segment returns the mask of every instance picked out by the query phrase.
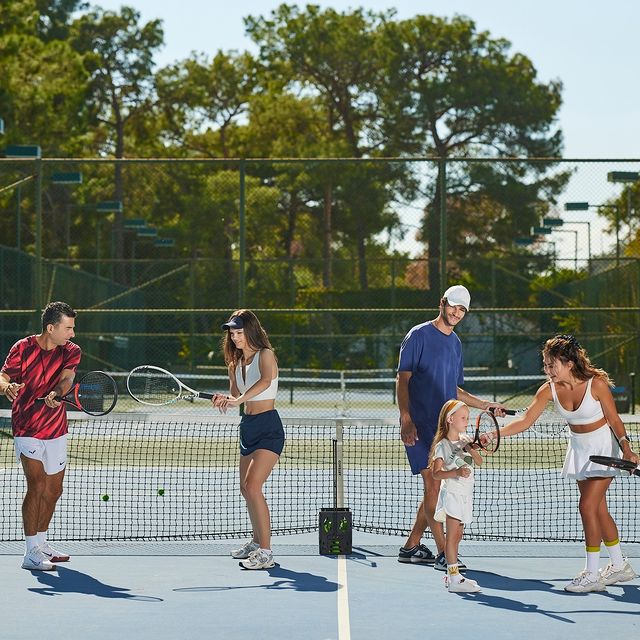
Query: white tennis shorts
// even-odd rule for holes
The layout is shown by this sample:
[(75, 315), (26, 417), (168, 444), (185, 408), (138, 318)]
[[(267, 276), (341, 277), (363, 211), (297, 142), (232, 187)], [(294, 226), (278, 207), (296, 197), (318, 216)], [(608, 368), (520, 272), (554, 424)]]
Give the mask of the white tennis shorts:
[(15, 437), (14, 440), (17, 462), (21, 466), (21, 455), (33, 459), (41, 461), (47, 475), (53, 475), (62, 471), (66, 468), (67, 456), (67, 434), (57, 438), (46, 440), (30, 437)]
[(577, 433), (571, 432), (570, 439), (561, 475), (565, 478), (579, 480), (598, 477), (612, 477), (620, 475), (620, 471), (616, 469), (591, 462), (588, 456), (595, 455), (619, 457), (621, 452), (608, 424), (587, 433)]

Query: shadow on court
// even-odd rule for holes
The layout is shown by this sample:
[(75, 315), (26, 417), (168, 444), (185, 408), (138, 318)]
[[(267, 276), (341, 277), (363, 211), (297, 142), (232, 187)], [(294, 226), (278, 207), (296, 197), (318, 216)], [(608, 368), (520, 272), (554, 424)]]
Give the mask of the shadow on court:
[[(602, 604), (602, 598), (608, 598), (615, 602), (640, 604), (640, 588), (634, 585), (613, 585), (609, 587), (609, 591), (590, 593), (569, 593), (551, 584), (562, 579), (541, 580), (519, 579), (493, 573), (479, 571), (473, 573), (482, 588), (516, 592), (533, 591), (543, 591), (561, 596), (565, 598), (584, 597), (598, 598), (595, 602)], [(495, 596), (483, 592), (474, 594), (462, 594), (464, 598), (478, 603), (483, 606), (511, 611), (518, 613), (528, 613), (539, 614), (561, 622), (576, 624), (576, 621), (563, 616), (573, 614), (598, 613), (620, 615), (640, 615), (640, 610), (626, 611), (599, 608), (572, 610), (552, 610), (543, 608), (538, 605), (526, 603), (521, 601), (499, 596)], [(622, 593), (617, 592), (620, 588)]]
[(553, 591), (553, 584), (547, 581), (524, 578), (515, 578), (490, 572), (478, 571), (470, 571), (474, 579), (476, 579), (481, 587), (504, 591)]
[(285, 568), (277, 563), (273, 568), (261, 570), (273, 578), (277, 578), (276, 581), (268, 584), (250, 585), (236, 585), (191, 587), (174, 589), (175, 592), (223, 591), (241, 589), (292, 590), (302, 592), (333, 592), (337, 591), (339, 585), (335, 582), (329, 581), (326, 577), (306, 572), (300, 572)]
[(162, 602), (163, 598), (131, 594), (128, 589), (106, 584), (84, 573), (65, 567), (58, 566), (57, 572), (31, 572), (43, 586), (38, 588), (28, 588), (29, 591), (43, 595), (52, 596), (68, 593), (79, 593), (104, 598), (112, 598), (154, 602)]

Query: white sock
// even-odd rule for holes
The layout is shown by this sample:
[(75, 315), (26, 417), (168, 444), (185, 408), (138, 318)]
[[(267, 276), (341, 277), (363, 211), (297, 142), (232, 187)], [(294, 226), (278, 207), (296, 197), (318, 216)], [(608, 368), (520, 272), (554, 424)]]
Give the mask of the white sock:
[(36, 535), (33, 536), (25, 536), (26, 550), (27, 554), (32, 548), (39, 546), (39, 543)]
[(624, 563), (624, 558), (621, 550), (621, 546), (618, 540), (610, 542), (604, 542), (605, 546), (610, 558), (611, 564), (616, 567), (621, 567)]
[(456, 584), (462, 581), (462, 577), (459, 572), (458, 563), (452, 564), (447, 564), (447, 571), (450, 582)]
[(41, 546), (45, 544), (46, 540), (46, 533), (48, 532), (44, 531), (46, 532), (38, 532), (36, 536), (38, 546)]
[(595, 574), (599, 573), (598, 572), (600, 554), (600, 550), (594, 551), (590, 551), (591, 547), (588, 547), (586, 553), (586, 565), (585, 567), (586, 571)]

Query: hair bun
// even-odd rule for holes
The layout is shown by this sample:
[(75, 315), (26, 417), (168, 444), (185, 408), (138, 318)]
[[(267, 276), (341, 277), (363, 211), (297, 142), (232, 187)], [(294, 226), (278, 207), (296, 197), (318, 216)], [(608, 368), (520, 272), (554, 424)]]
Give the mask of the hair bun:
[(565, 340), (569, 345), (578, 349), (582, 348), (580, 344), (577, 339), (573, 335), (569, 334), (560, 334), (556, 337)]

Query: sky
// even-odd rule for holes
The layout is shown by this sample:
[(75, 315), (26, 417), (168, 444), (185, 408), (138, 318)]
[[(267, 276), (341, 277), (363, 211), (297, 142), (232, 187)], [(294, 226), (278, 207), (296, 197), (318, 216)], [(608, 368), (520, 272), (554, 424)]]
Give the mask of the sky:
[[(334, 0), (330, 2), (319, 1), (312, 3), (342, 11), (356, 6), (381, 12), (394, 7), (400, 20), (422, 13), (450, 17), (457, 13), (474, 19), (478, 29), (512, 42), (512, 53), (519, 52), (530, 58), (541, 81), (560, 80), (563, 85), (563, 103), (559, 115), (559, 124), (564, 133), (564, 158), (588, 158), (627, 159), (640, 158), (640, 86), (638, 69), (640, 61), (640, 3), (636, 0), (609, 0), (605, 3), (570, 0), (397, 0), (364, 0), (360, 2)], [(245, 36), (243, 18), (249, 15), (266, 17), (281, 3), (274, 0), (249, 0), (230, 4), (209, 0), (127, 0), (98, 0), (95, 4), (105, 9), (117, 11), (124, 3), (139, 11), (143, 21), (159, 18), (163, 21), (165, 44), (155, 59), (160, 67), (185, 58), (194, 50), (211, 56), (219, 50), (257, 50), (252, 41)], [(602, 202), (616, 192), (617, 185), (595, 184), (602, 177), (592, 168), (574, 177), (566, 199)], [(639, 166), (615, 165), (601, 171), (605, 183), (608, 170), (639, 170)], [(573, 241), (570, 234), (557, 242), (566, 249)], [(582, 244), (586, 243), (586, 230), (582, 224), (578, 229)], [(595, 251), (603, 241), (596, 238), (592, 242)]]

